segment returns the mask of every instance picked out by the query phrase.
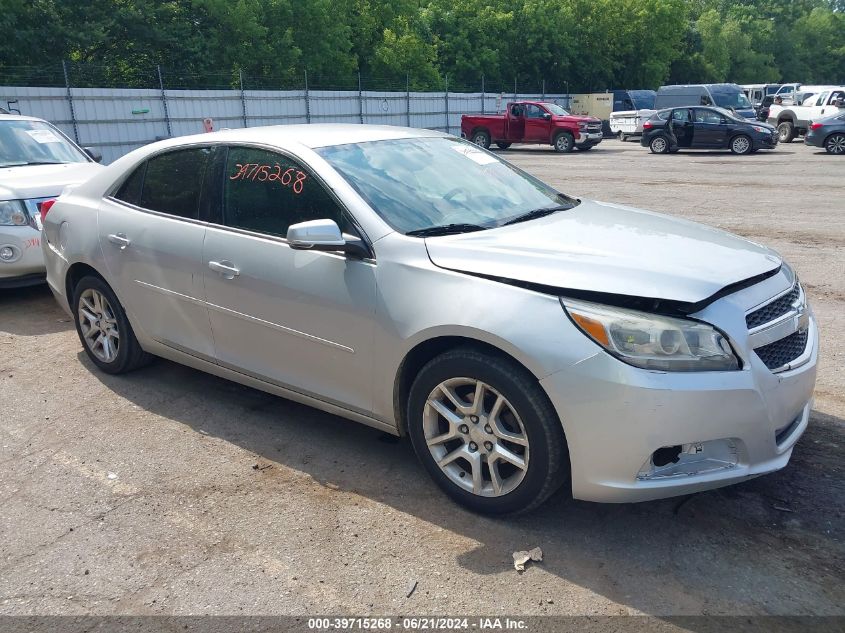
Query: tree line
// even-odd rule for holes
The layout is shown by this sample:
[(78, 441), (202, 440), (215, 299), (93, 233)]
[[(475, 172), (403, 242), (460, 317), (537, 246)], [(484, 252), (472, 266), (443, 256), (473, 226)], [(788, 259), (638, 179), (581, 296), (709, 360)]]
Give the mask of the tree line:
[(511, 91), (516, 80), (521, 90), (538, 90), (543, 81), (548, 90), (599, 91), (610, 88), (655, 88), (664, 83), (767, 82), (845, 83), (845, 0), (84, 0), (0, 0), (0, 85), (38, 80), (36, 69), (50, 69), (50, 78), (63, 60), (70, 60), (78, 82), (119, 86), (150, 85), (152, 69), (163, 66), (187, 87), (235, 86), (247, 76), (251, 88), (299, 85), (306, 70), (315, 85), (351, 89), (359, 73), (370, 82), (409, 83), (413, 89), (479, 89), (482, 76), (488, 91)]

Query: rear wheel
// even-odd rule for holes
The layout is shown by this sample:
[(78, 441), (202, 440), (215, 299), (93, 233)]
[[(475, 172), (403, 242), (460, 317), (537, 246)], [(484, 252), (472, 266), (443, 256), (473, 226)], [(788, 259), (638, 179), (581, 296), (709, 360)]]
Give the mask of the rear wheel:
[(472, 142), (486, 149), (489, 149), (491, 142), (490, 134), (485, 130), (478, 130), (473, 133)]
[(789, 121), (783, 121), (777, 126), (779, 142), (784, 143), (791, 143), (794, 139), (796, 135), (794, 125)]
[(619, 136), (619, 140), (623, 142), (627, 141), (628, 138), (626, 134), (621, 132), (620, 132)]
[(475, 511), (491, 514), (504, 514), (526, 511), (537, 507), (568, 479), (567, 451), (562, 429), (554, 409), (534, 377), (523, 368), (512, 361), (467, 348), (460, 348), (445, 353), (426, 364), (416, 378), (411, 388), (407, 412), (408, 432), (416, 453), (435, 482), (453, 499)]
[(747, 154), (752, 151), (752, 141), (747, 135), (738, 135), (732, 139), (730, 147), (732, 153), (740, 155)]
[(840, 155), (845, 154), (845, 134), (839, 133), (835, 133), (829, 137), (825, 142), (825, 149), (828, 153)]
[(572, 152), (574, 145), (574, 139), (571, 133), (566, 132), (562, 132), (555, 137), (553, 145), (555, 150), (560, 153), (567, 153)]
[(656, 136), (650, 141), (649, 146), (651, 152), (657, 154), (661, 154), (669, 152), (670, 146), (668, 139), (665, 136), (660, 135)]
[(74, 290), (72, 303), (75, 323), (78, 335), (88, 356), (102, 371), (112, 374), (119, 374), (133, 370), (150, 362), (153, 357), (143, 351), (135, 336), (124, 310), (111, 288), (100, 277), (86, 276), (79, 281)]
[(513, 143), (507, 142), (497, 142), (496, 144), (499, 149), (504, 150), (508, 149), (512, 144)]

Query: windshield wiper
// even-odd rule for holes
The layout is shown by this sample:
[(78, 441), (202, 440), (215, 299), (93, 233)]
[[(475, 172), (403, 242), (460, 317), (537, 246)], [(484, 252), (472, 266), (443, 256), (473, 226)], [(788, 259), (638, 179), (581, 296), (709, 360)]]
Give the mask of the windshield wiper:
[(0, 167), (13, 167), (22, 166), (41, 165), (64, 164), (62, 161), (28, 161), (26, 162), (21, 162), (0, 164)]
[(428, 227), (409, 231), (404, 235), (413, 236), (426, 237), (446, 235), (463, 233), (484, 230), (487, 228), (479, 225), (464, 223), (453, 223), (451, 224)]
[(559, 211), (568, 210), (572, 208), (571, 206), (564, 206), (560, 206), (540, 208), (530, 211), (516, 217), (502, 224), (501, 226), (505, 226), (514, 224), (546, 216)]

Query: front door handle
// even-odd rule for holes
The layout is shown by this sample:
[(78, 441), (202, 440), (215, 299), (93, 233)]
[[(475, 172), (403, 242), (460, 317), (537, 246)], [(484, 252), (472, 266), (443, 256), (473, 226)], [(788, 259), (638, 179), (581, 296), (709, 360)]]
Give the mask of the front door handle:
[(124, 250), (131, 242), (124, 233), (119, 233), (115, 234), (108, 234), (108, 240), (114, 244), (118, 245), (120, 248), (120, 250)]
[(239, 269), (234, 266), (232, 262), (225, 260), (220, 262), (214, 261), (209, 261), (208, 265), (210, 269), (220, 274), (227, 279), (233, 279), (238, 276), (240, 273)]

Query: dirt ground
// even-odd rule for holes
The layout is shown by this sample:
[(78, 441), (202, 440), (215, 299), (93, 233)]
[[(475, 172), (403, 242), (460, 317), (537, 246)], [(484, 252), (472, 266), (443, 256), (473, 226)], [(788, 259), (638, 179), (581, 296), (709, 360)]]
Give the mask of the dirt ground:
[[(822, 353), (812, 422), (785, 470), (741, 485), (684, 498), (629, 505), (604, 505), (573, 501), (561, 493), (531, 516), (497, 520), (478, 517), (454, 505), (430, 483), (407, 441), (165, 361), (119, 378), (97, 372), (84, 354), (71, 324), (44, 287), (0, 292), (0, 615), (17, 614), (434, 614), (519, 615), (712, 614), (845, 615), (845, 484), (843, 480), (845, 433), (845, 161), (796, 143), (747, 157), (710, 152), (656, 157), (637, 144), (608, 140), (590, 152), (558, 155), (545, 148), (513, 148), (503, 156), (570, 194), (648, 208), (722, 227), (777, 248), (797, 269), (820, 321)], [(511, 552), (541, 546), (546, 558), (520, 575), (512, 567)]]

